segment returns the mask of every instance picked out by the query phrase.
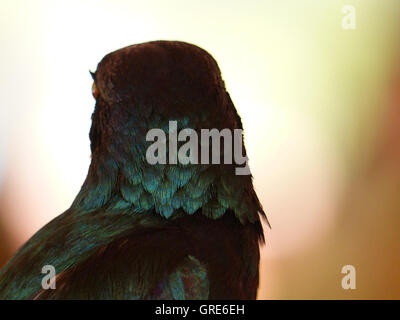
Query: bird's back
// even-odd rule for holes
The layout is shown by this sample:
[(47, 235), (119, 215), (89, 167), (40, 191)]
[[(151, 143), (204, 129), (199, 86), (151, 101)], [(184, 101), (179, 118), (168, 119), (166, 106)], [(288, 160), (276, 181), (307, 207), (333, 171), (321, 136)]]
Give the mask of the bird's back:
[[(61, 240), (55, 233), (61, 233), (67, 237), (73, 233), (60, 230), (53, 230), (53, 234), (44, 228), (27, 243), (0, 274), (0, 297), (7, 299), (182, 299), (255, 299), (258, 285), (258, 263), (259, 259), (258, 240), (260, 229), (243, 227), (233, 214), (227, 213), (219, 220), (211, 220), (197, 213), (192, 216), (185, 216), (157, 226), (144, 223), (136, 225), (111, 241), (106, 243), (103, 239), (97, 239), (98, 245), (82, 255), (82, 251), (73, 256), (73, 247), (66, 253), (64, 247), (54, 248), (54, 239)], [(47, 265), (53, 263), (56, 270), (56, 289), (42, 289), (41, 264)], [(36, 247), (35, 240), (46, 233), (50, 233), (45, 248), (53, 245), (51, 256), (60, 258), (46, 262), (42, 252), (35, 256), (32, 251)], [(72, 243), (71, 239), (65, 238), (62, 243)], [(68, 215), (63, 215), (63, 219), (68, 220)], [(88, 240), (82, 238), (83, 243)]]

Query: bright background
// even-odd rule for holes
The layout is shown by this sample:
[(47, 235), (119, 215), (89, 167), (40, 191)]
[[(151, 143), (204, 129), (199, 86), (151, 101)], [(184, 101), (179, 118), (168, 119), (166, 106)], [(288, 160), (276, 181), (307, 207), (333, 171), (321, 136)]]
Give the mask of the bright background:
[[(94, 105), (90, 90), (92, 82), (88, 69), (93, 70), (105, 54), (131, 44), (160, 39), (185, 41), (196, 44), (210, 52), (218, 62), (228, 89), (244, 123), (245, 137), (256, 188), (273, 228), (266, 231), (267, 245), (262, 249), (260, 299), (343, 299), (400, 298), (400, 0), (358, 0), (203, 1), (195, 3), (184, 1), (41, 1), (1, 0), (0, 12), (0, 266), (4, 264), (23, 242), (46, 223), (69, 207), (85, 178), (90, 160), (89, 139), (90, 118)], [(348, 264), (355, 265), (357, 272), (357, 290), (341, 289), (341, 267)], [(341, 25), (343, 4), (356, 7), (356, 30), (344, 30)]]

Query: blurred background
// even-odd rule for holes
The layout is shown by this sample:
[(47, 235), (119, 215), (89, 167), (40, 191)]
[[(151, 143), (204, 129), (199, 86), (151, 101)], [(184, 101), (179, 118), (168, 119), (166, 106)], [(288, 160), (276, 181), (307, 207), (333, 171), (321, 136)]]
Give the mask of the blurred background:
[[(105, 54), (131, 44), (160, 39), (185, 41), (198, 45), (211, 53), (218, 62), (228, 89), (244, 123), (245, 139), (256, 188), (273, 228), (266, 230), (267, 243), (262, 249), (260, 299), (400, 299), (400, 0), (345, 0), (216, 1), (208, 0), (192, 3), (174, 0), (166, 1), (42, 1), (2, 0), (0, 7), (0, 267), (42, 226), (69, 207), (85, 178), (90, 161), (89, 138), (90, 118), (94, 105), (91, 90), (92, 81), (89, 74)], [(343, 266), (349, 264), (356, 268), (356, 290), (344, 290), (341, 285)], [(355, 9), (355, 29), (343, 29), (343, 5), (352, 5)]]

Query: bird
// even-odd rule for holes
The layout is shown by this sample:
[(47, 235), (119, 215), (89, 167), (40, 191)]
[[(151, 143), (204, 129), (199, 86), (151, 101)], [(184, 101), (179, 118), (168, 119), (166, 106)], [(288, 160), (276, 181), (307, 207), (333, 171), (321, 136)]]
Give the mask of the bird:
[[(148, 163), (146, 153), (151, 143), (146, 137), (150, 129), (158, 128), (169, 134), (174, 133), (169, 125), (172, 120), (177, 124), (176, 131), (188, 128), (198, 132), (203, 129), (216, 129), (243, 130), (242, 122), (223, 81), (217, 62), (208, 52), (196, 45), (179, 41), (160, 40), (130, 45), (107, 54), (92, 73), (95, 104), (89, 136), (90, 140), (91, 160), (86, 179), (70, 208), (52, 220), (29, 239), (0, 271), (0, 299), (85, 299), (177, 300), (256, 299), (259, 282), (260, 249), (264, 242), (263, 219), (269, 225), (266, 215), (255, 191), (252, 174), (236, 174), (236, 163)], [(54, 267), (53, 287), (43, 286), (43, 266)], [(247, 156), (243, 144), (241, 154)], [(220, 148), (222, 158), (226, 149)], [(167, 152), (174, 152), (166, 146)]]

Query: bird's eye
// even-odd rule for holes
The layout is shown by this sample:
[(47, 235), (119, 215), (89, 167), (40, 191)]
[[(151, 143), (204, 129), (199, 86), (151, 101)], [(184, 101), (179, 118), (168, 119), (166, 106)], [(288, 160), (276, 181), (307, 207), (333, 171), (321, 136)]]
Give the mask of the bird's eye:
[(98, 95), (98, 90), (96, 86), (95, 82), (93, 82), (92, 89), (92, 94), (95, 99), (97, 99)]

